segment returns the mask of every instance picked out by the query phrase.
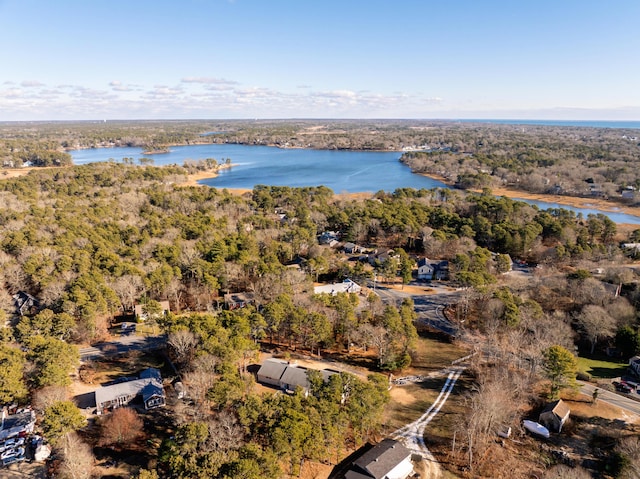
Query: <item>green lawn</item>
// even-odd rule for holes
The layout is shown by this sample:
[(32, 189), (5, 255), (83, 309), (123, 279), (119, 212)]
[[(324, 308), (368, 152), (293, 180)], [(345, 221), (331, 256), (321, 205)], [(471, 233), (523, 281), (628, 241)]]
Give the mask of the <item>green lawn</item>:
[(578, 365), (578, 370), (582, 372), (588, 373), (594, 378), (607, 379), (619, 377), (626, 373), (628, 364), (625, 362), (606, 359), (593, 359), (581, 357), (577, 357)]

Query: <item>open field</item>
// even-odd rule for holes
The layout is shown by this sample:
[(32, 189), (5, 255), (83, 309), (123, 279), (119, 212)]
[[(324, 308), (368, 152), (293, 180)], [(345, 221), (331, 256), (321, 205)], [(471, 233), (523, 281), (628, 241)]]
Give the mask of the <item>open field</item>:
[(623, 362), (600, 359), (593, 359), (581, 357), (578, 357), (578, 370), (590, 374), (593, 378), (608, 379), (619, 377), (625, 374), (627, 370), (627, 363)]

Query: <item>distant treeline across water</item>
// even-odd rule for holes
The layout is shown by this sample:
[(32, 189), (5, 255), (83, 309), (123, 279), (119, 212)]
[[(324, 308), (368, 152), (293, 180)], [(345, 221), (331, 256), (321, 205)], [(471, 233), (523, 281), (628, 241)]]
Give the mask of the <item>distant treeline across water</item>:
[(518, 125), (551, 126), (581, 127), (600, 128), (640, 129), (640, 121), (609, 121), (587, 120), (538, 120), (516, 119), (466, 119), (458, 121), (466, 123), (480, 123), (495, 124)]
[[(140, 158), (151, 158), (155, 165), (182, 165), (185, 161), (213, 158), (222, 163), (228, 157), (235, 166), (221, 171), (218, 177), (201, 180), (201, 184), (217, 188), (253, 189), (257, 185), (300, 187), (322, 185), (332, 189), (335, 193), (373, 192), (382, 191), (392, 192), (399, 188), (429, 189), (450, 187), (440, 181), (413, 173), (410, 168), (399, 161), (401, 152), (381, 152), (338, 150), (287, 149), (266, 146), (256, 146), (233, 144), (207, 144), (171, 147), (171, 152), (144, 155), (142, 149), (129, 147), (88, 149), (71, 151), (74, 164), (82, 164), (106, 161), (120, 161), (124, 158), (132, 158), (136, 164)], [(535, 204), (542, 209), (561, 207), (583, 215), (604, 213), (617, 223), (640, 224), (640, 218), (619, 212), (607, 212), (595, 209), (577, 208), (542, 201), (526, 200), (531, 204)]]

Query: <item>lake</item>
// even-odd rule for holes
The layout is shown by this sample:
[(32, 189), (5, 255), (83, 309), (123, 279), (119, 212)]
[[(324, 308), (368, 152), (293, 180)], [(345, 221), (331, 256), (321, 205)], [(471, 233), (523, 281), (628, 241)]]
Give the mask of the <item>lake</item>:
[[(382, 152), (335, 150), (287, 149), (273, 147), (230, 144), (208, 144), (204, 145), (174, 146), (169, 153), (143, 155), (143, 149), (126, 147), (76, 150), (70, 152), (76, 165), (113, 160), (120, 161), (124, 158), (133, 158), (137, 164), (139, 158), (152, 158), (155, 165), (183, 164), (187, 160), (214, 158), (221, 163), (228, 157), (234, 166), (227, 170), (222, 170), (217, 178), (203, 179), (200, 183), (217, 188), (234, 188), (251, 189), (257, 184), (296, 187), (325, 185), (335, 192), (376, 192), (381, 190), (391, 192), (399, 188), (407, 187), (416, 189), (449, 188), (445, 183), (412, 173), (410, 169), (398, 161), (402, 152)], [(541, 201), (521, 200), (538, 206), (543, 209), (552, 208), (564, 208), (584, 215), (604, 213), (617, 223), (640, 224), (640, 217), (617, 212), (607, 212), (595, 209), (577, 208)]]

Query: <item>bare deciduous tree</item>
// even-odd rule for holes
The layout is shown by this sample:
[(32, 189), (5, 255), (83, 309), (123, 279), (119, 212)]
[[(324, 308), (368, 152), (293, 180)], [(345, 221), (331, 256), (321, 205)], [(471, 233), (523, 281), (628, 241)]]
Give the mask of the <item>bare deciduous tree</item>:
[(107, 416), (102, 424), (101, 435), (99, 442), (100, 445), (116, 445), (120, 446), (129, 444), (143, 436), (143, 422), (134, 409), (126, 407), (117, 409)]
[(636, 436), (630, 436), (621, 440), (621, 441), (617, 447), (617, 451), (624, 459), (622, 469), (617, 477), (624, 479), (635, 479), (640, 478), (640, 439)]
[(176, 359), (183, 367), (189, 364), (195, 347), (198, 343), (198, 339), (194, 333), (186, 329), (170, 332), (167, 343), (171, 348), (175, 354)]
[(219, 359), (212, 355), (206, 354), (197, 358), (192, 364), (192, 371), (185, 374), (183, 381), (186, 388), (189, 393), (189, 397), (193, 400), (193, 405), (188, 412), (190, 416), (194, 417), (197, 420), (201, 420), (209, 415), (211, 404), (207, 396), (208, 391), (213, 387), (216, 377), (214, 371)]
[(512, 424), (517, 417), (518, 401), (514, 396), (511, 386), (513, 381), (507, 368), (497, 367), (491, 371), (484, 371), (478, 375), (480, 381), (474, 391), (468, 398), (468, 413), (457, 429), (457, 432), (465, 445), (469, 468), (472, 470), (478, 465), (478, 461), (496, 436), (498, 429), (503, 426)]
[(592, 355), (599, 340), (612, 337), (615, 333), (616, 329), (616, 322), (603, 307), (590, 304), (583, 307), (580, 313), (576, 316), (576, 320), (591, 344), (591, 353)]
[(79, 436), (75, 433), (67, 433), (58, 443), (57, 449), (62, 459), (58, 477), (65, 479), (88, 479), (92, 477), (92, 470), (94, 462), (94, 457), (90, 446), (81, 440)]
[(68, 391), (65, 387), (59, 386), (48, 386), (38, 390), (34, 393), (33, 406), (38, 411), (43, 411), (50, 406), (59, 401), (65, 401), (69, 399)]
[(244, 437), (242, 428), (238, 422), (236, 417), (231, 411), (223, 410), (216, 415), (212, 420), (208, 422), (209, 432), (209, 437), (208, 442), (210, 447), (214, 450), (225, 451), (238, 449), (242, 445)]
[(123, 312), (132, 310), (136, 301), (144, 290), (144, 284), (141, 277), (136, 275), (123, 275), (111, 283), (110, 286), (119, 298), (123, 308)]

